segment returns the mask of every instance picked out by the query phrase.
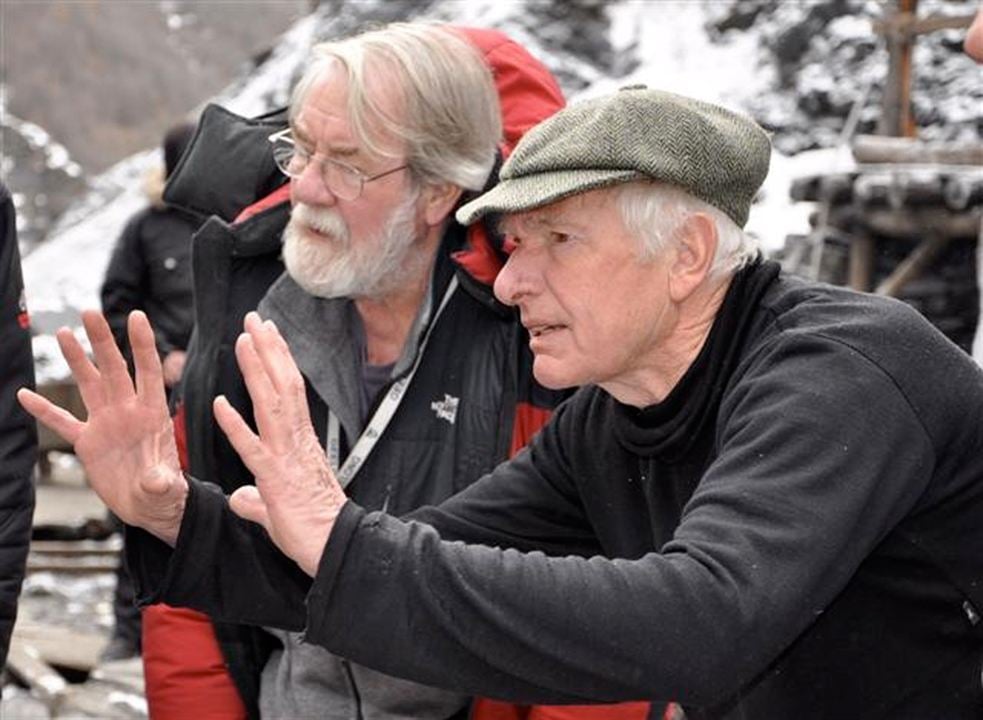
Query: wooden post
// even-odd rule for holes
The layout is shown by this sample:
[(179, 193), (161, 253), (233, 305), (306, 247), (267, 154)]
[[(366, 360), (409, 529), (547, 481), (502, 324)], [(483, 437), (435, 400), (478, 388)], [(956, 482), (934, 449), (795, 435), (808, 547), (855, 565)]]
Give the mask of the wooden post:
[(914, 39), (913, 28), (918, 0), (898, 0), (898, 5), (892, 17), (887, 19), (883, 24), (887, 45), (889, 60), (888, 76), (885, 83), (883, 112), (878, 134), (893, 136), (915, 137), (915, 128), (910, 108), (911, 64), (911, 52)]
[(875, 244), (874, 238), (864, 234), (856, 234), (850, 245), (849, 270), (849, 287), (855, 290), (866, 292), (870, 291), (873, 275)]
[(889, 58), (889, 67), (884, 89), (882, 118), (878, 128), (878, 134), (899, 137), (916, 137), (917, 131), (911, 111), (912, 52), (916, 36), (944, 29), (969, 27), (974, 15), (945, 16), (937, 14), (921, 19), (917, 18), (918, 0), (897, 0), (896, 10), (886, 12), (882, 19), (873, 23), (874, 30), (885, 37)]

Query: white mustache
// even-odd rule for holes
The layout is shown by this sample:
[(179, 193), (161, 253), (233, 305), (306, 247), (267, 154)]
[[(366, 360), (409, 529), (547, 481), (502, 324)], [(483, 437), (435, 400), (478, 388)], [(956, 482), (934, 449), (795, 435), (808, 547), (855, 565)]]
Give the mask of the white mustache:
[(336, 211), (330, 208), (319, 208), (299, 202), (293, 206), (291, 213), (291, 222), (311, 228), (320, 233), (329, 235), (347, 248), (350, 238), (350, 232), (346, 223)]

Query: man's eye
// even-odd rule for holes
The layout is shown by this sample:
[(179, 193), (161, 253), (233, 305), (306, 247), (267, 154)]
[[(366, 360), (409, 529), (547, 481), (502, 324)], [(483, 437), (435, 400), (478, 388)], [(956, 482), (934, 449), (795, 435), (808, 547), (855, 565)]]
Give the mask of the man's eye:
[(564, 243), (570, 238), (566, 233), (554, 232), (550, 232), (550, 238), (553, 243), (560, 244)]

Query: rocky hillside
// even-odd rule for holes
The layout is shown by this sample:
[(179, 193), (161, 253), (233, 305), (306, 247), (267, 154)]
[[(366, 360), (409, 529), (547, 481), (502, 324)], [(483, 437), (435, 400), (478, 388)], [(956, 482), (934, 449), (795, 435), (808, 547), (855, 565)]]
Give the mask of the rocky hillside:
[(47, 234), (56, 218), (89, 187), (91, 179), (122, 159), (157, 144), (165, 129), (243, 74), (262, 63), (279, 34), (310, 9), (310, 0), (159, 0), (151, 2), (40, 0), (9, 2), (0, 2), (0, 157), (0, 175), (11, 188), (17, 205), (22, 246), (28, 251)]

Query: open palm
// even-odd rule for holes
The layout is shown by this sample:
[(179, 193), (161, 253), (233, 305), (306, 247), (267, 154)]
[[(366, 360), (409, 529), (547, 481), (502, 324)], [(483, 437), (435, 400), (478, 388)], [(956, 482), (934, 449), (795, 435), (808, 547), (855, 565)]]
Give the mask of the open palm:
[(244, 518), (261, 524), (279, 549), (294, 560), (308, 575), (314, 575), (337, 516), (347, 499), (333, 474), (311, 424), (303, 379), (285, 342), (271, 321), (262, 322), (254, 311), (245, 317), (245, 332), (236, 342), (236, 356), (252, 401), (258, 432), (254, 433), (223, 396), (215, 401), (215, 416), (233, 447), (255, 477), (256, 485), (239, 488), (230, 498), (231, 509)]
[(180, 471), (172, 425), (167, 410), (160, 364), (149, 323), (143, 313), (135, 312), (129, 318), (129, 330), (136, 368), (136, 388), (104, 318), (96, 312), (85, 312), (83, 322), (97, 362), (94, 366), (70, 331), (63, 329), (58, 332), (59, 344), (77, 383), (88, 414), (87, 421), (80, 421), (64, 410), (29, 390), (21, 390), (18, 396), (25, 409), (72, 444), (87, 473), (90, 484), (106, 505), (126, 523), (144, 528), (174, 545), (182, 516), (188, 486)]

